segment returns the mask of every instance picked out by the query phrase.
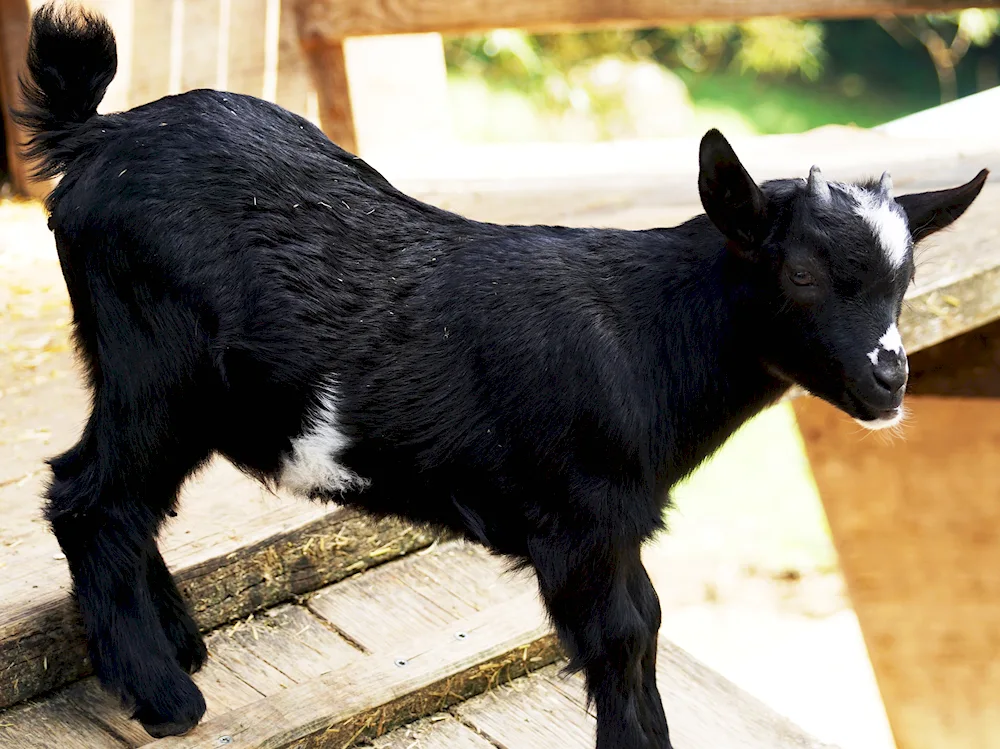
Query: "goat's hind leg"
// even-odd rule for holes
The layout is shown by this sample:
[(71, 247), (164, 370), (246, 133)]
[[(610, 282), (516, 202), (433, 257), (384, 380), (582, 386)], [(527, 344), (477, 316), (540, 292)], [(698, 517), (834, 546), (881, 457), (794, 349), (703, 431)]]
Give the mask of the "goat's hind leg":
[(205, 700), (183, 668), (194, 667), (200, 657), (198, 645), (193, 645), (190, 618), (176, 617), (176, 588), (163, 586), (163, 575), (169, 575), (155, 547), (155, 535), (184, 478), (208, 453), (175, 433), (164, 398), (149, 403), (112, 393), (106, 384), (95, 393), (94, 410), (80, 443), (71, 451), (52, 461), (53, 479), (48, 491), (47, 517), (67, 559), (86, 633), (90, 658), (101, 683), (134, 707), (134, 715), (153, 737), (185, 733), (198, 723), (205, 711)]

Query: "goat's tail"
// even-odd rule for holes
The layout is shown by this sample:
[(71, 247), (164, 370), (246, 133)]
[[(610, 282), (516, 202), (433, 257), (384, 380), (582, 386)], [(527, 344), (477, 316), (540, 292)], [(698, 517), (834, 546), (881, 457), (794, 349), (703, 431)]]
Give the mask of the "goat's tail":
[(36, 179), (52, 178), (63, 172), (76, 153), (73, 136), (82, 124), (93, 116), (117, 70), (117, 55), (114, 34), (108, 22), (99, 14), (71, 5), (48, 4), (36, 10), (32, 17), (27, 59), (27, 75), (21, 75), (20, 84), (23, 101), (21, 109), (12, 113), (15, 119), (27, 132), (28, 138), (21, 148), (25, 157), (39, 160), (33, 174)]

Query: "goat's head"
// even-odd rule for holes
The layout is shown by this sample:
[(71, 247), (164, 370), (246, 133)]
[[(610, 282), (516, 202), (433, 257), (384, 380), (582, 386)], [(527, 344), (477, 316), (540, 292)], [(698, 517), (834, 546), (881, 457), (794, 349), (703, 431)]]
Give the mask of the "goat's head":
[(815, 166), (806, 179), (773, 181), (759, 186), (752, 180), (723, 136), (715, 129), (706, 134), (701, 143), (699, 189), (706, 214), (728, 240), (728, 249), (738, 257), (740, 297), (761, 313), (751, 318), (758, 322), (764, 363), (769, 370), (839, 407), (864, 426), (874, 429), (896, 426), (903, 417), (903, 399), (909, 368), (897, 326), (906, 290), (914, 278), (913, 245), (958, 219), (977, 197), (989, 173), (984, 169), (971, 182), (953, 189), (893, 197), (890, 175), (858, 185), (829, 182)]

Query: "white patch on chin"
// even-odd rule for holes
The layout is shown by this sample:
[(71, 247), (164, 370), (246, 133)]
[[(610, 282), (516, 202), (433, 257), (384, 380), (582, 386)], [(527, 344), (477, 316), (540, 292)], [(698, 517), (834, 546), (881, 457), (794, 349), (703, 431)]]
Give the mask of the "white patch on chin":
[(893, 416), (871, 420), (867, 420), (855, 419), (855, 421), (863, 427), (869, 430), (876, 431), (886, 429), (890, 429), (899, 425), (904, 419), (906, 414), (903, 406), (899, 406), (894, 411)]
[(853, 184), (837, 184), (852, 197), (856, 204), (855, 213), (865, 221), (874, 233), (887, 259), (892, 267), (899, 268), (905, 263), (909, 249), (911, 236), (906, 219), (893, 201), (880, 194), (868, 191)]
[(292, 441), (292, 452), (283, 456), (279, 480), (279, 485), (291, 492), (309, 497), (319, 494), (342, 493), (346, 491), (364, 489), (370, 482), (337, 462), (336, 457), (349, 445), (346, 436), (338, 429), (335, 392), (331, 386), (322, 386), (320, 390), (319, 407), (307, 416), (303, 433)]

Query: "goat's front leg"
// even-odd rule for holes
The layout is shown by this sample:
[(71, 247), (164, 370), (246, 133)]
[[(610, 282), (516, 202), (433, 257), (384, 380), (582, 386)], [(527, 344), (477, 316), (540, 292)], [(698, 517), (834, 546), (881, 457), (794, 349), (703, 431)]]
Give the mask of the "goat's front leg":
[(659, 699), (655, 684), (655, 640), (660, 608), (650, 606), (650, 589), (640, 582), (636, 572), (639, 544), (617, 549), (611, 542), (594, 534), (585, 538), (568, 534), (531, 539), (528, 553), (537, 573), (541, 593), (555, 625), (571, 656), (570, 669), (584, 671), (589, 698), (597, 708), (597, 749), (672, 749), (661, 706), (651, 704)]
[(157, 547), (155, 539), (150, 539), (145, 551), (146, 580), (165, 635), (175, 649), (176, 658), (181, 668), (190, 674), (196, 673), (205, 664), (208, 655), (206, 646), (197, 625), (193, 619)]

